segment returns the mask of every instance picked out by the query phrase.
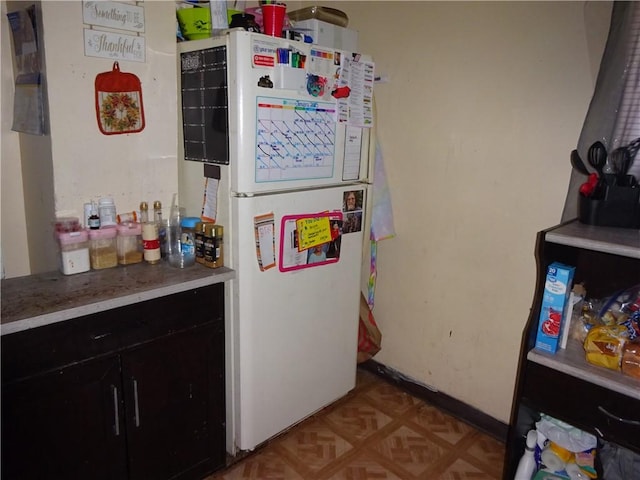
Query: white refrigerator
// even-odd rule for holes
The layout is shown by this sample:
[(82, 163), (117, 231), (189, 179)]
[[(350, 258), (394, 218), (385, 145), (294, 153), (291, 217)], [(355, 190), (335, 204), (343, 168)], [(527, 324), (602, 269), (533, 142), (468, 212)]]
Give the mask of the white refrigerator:
[(179, 43), (180, 131), (179, 203), (192, 215), (200, 215), (224, 226), (225, 265), (237, 272), (227, 291), (226, 356), (227, 450), (233, 454), (240, 450), (250, 450), (348, 393), (355, 385), (361, 262), (370, 174), (369, 160), (373, 63), (368, 56), (233, 29), (222, 37)]

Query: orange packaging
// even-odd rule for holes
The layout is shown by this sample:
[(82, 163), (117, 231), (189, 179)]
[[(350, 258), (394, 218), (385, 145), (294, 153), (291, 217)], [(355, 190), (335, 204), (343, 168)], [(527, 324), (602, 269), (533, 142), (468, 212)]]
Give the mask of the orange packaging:
[(626, 343), (623, 348), (622, 354), (621, 367), (622, 373), (640, 379), (640, 339), (636, 339)]

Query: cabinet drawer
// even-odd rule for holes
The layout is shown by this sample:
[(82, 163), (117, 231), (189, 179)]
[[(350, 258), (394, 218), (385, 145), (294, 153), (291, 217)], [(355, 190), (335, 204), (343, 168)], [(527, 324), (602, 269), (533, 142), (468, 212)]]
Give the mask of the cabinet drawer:
[(215, 284), (209, 286), (141, 302), (25, 331), (1, 336), (2, 358), (2, 381), (6, 383), (114, 352), (167, 335), (207, 323), (224, 321), (224, 284)]
[(598, 436), (636, 451), (640, 453), (640, 401), (630, 397), (593, 384), (533, 362), (527, 362), (526, 373), (526, 381), (524, 385), (522, 401), (533, 409), (550, 415)]

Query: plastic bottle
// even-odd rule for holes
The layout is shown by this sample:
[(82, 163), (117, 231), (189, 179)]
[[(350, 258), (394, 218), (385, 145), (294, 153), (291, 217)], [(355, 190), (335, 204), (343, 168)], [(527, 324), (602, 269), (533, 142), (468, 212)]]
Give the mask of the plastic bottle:
[(109, 197), (99, 199), (99, 209), (100, 227), (117, 226), (117, 221), (116, 208), (113, 199)]
[(186, 217), (182, 219), (180, 224), (181, 228), (181, 237), (180, 241), (183, 266), (189, 266), (195, 263), (196, 259), (195, 246), (195, 236), (196, 232), (195, 228), (200, 219), (197, 217)]
[(536, 462), (534, 456), (535, 447), (537, 442), (537, 434), (536, 430), (530, 430), (527, 434), (525, 451), (519, 462), (514, 478), (514, 480), (531, 480), (536, 470)]

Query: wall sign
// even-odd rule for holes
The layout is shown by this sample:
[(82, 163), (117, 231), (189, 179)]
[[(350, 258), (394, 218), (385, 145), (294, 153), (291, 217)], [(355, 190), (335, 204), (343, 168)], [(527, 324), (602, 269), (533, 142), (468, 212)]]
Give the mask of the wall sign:
[(116, 60), (124, 60), (140, 62), (145, 62), (145, 55), (146, 49), (144, 37), (108, 32), (84, 28), (84, 44), (85, 56), (105, 58)]
[(83, 1), (83, 22), (86, 24), (128, 31), (135, 32), (145, 32), (145, 27), (144, 8), (139, 6), (109, 1)]

